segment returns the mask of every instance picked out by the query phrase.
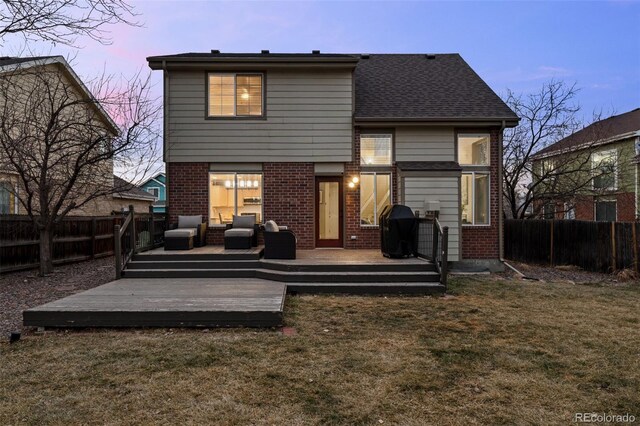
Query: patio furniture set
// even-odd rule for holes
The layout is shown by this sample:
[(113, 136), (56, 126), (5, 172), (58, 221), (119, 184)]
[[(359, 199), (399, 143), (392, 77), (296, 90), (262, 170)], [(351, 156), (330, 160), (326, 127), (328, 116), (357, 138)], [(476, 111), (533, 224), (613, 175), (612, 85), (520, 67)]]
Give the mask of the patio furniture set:
[[(262, 231), (264, 242), (264, 257), (268, 259), (296, 259), (296, 238), (295, 233), (285, 227), (279, 226), (272, 220), (267, 221), (264, 225), (257, 224), (255, 215), (243, 216), (234, 216), (232, 223), (226, 225), (224, 236), (224, 246), (226, 250), (248, 249), (258, 246), (258, 235)], [(195, 247), (201, 247), (206, 245), (206, 234), (207, 224), (202, 219), (202, 215), (194, 216), (178, 216), (178, 223), (170, 225), (170, 229), (166, 231), (164, 235), (165, 241), (164, 246), (165, 250), (189, 250)]]

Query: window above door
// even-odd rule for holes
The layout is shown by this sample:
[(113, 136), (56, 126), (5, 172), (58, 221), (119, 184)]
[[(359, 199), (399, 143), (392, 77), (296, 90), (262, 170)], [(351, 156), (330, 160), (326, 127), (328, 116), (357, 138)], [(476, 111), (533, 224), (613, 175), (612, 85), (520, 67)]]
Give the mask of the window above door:
[(392, 166), (392, 134), (380, 134), (362, 134), (360, 138), (360, 162), (361, 166)]

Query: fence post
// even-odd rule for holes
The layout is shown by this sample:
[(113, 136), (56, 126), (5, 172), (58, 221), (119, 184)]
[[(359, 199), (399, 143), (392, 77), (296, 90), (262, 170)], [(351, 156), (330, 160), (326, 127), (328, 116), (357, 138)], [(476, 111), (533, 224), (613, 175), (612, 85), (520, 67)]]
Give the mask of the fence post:
[(131, 230), (131, 234), (130, 238), (131, 244), (131, 248), (132, 254), (135, 254), (136, 250), (136, 237), (135, 216), (134, 207), (133, 205), (129, 205), (129, 210), (131, 217), (131, 224), (130, 222)]
[(615, 222), (611, 222), (611, 239), (612, 261), (612, 272), (617, 270), (617, 256), (616, 249)]
[(91, 253), (91, 259), (95, 259), (96, 249), (96, 238), (97, 226), (97, 222), (96, 217), (92, 218), (91, 231), (91, 250), (90, 255)]
[(637, 274), (639, 272), (638, 257), (638, 251), (637, 230), (638, 222), (634, 222), (633, 224), (632, 222), (632, 237), (633, 245), (634, 265), (634, 269)]
[(553, 266), (554, 264), (554, 221), (550, 219), (550, 265)]
[(150, 248), (154, 248), (155, 246), (155, 230), (153, 206), (149, 206), (150, 221), (149, 223), (150, 243)]
[(448, 264), (448, 230), (449, 232), (448, 226), (443, 227), (442, 242), (442, 251), (443, 255), (442, 255), (441, 278), (441, 282), (446, 288), (447, 284)]
[(120, 229), (120, 225), (116, 224), (114, 227), (114, 250), (116, 277), (115, 275), (116, 280), (121, 278), (121, 267), (122, 269), (121, 263), (122, 259), (121, 258), (121, 252)]

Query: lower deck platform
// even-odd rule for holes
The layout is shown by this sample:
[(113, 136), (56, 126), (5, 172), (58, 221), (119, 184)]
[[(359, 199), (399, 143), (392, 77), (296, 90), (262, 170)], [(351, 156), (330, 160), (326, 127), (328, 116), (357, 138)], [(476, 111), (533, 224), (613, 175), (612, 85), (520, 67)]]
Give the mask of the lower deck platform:
[(314, 294), (321, 293), (442, 295), (446, 289), (440, 282), (434, 264), (420, 258), (388, 259), (376, 250), (346, 250), (342, 249), (298, 250), (297, 259), (285, 260), (264, 259), (262, 246), (246, 250), (226, 250), (218, 246), (208, 246), (184, 251), (167, 251), (162, 248), (136, 254), (122, 272), (124, 278), (78, 294), (25, 311), (23, 315), (24, 326), (51, 327), (272, 327), (283, 325), (283, 308), (286, 294)]
[(236, 280), (187, 278), (173, 279), (144, 279), (122, 279), (25, 311), (23, 315), (24, 326), (52, 327), (269, 327), (282, 325), (286, 284), (264, 280)]

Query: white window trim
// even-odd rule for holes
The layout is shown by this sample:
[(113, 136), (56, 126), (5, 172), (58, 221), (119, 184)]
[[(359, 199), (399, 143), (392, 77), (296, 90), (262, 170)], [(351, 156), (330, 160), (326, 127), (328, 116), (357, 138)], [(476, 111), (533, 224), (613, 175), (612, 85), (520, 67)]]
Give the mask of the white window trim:
[(264, 175), (262, 171), (244, 171), (236, 172), (222, 171), (218, 172), (214, 171), (210, 171), (208, 175), (208, 180), (207, 184), (208, 192), (208, 228), (226, 228), (226, 224), (211, 224), (211, 175), (233, 175), (234, 201), (234, 215), (238, 216), (238, 174), (245, 175), (250, 174), (262, 176), (260, 188), (261, 205), (260, 206), (260, 217), (264, 222)]
[[(460, 208), (460, 224), (464, 227), (491, 227), (491, 176), (490, 171), (470, 171), (472, 170), (464, 171), (463, 169), (462, 175), (472, 175), (472, 182), (474, 183), (471, 188), (472, 192), (471, 215), (473, 223), (463, 223), (462, 220), (462, 202)], [(477, 224), (475, 222), (475, 174), (486, 175), (488, 178), (488, 185), (489, 187), (487, 204), (488, 202), (488, 219), (487, 223)], [(461, 197), (461, 190), (460, 195)]]
[(13, 199), (14, 208), (13, 209), (13, 213), (8, 213), (11, 214), (18, 214), (19, 212), (19, 204), (18, 191), (19, 187), (12, 182), (8, 180), (2, 180), (0, 183), (5, 183), (9, 185), (12, 189), (12, 193), (10, 193), (10, 197), (14, 198)]
[[(565, 201), (563, 208), (564, 206), (564, 213), (563, 215), (565, 220), (575, 220), (575, 206), (570, 206), (570, 203), (566, 203)], [(570, 211), (572, 211), (574, 217), (572, 218), (567, 217)]]
[[(264, 73), (258, 72), (208, 72), (206, 82), (206, 108), (207, 118), (222, 119), (246, 118), (251, 119), (257, 119), (265, 117), (265, 106), (266, 102), (265, 89), (265, 77)], [(259, 75), (261, 78), (261, 115), (237, 115), (237, 79), (238, 75), (243, 76), (252, 76)], [(214, 115), (210, 113), (211, 102), (210, 99), (210, 75), (219, 75), (234, 76), (234, 94), (233, 98), (234, 102), (234, 115)]]
[[(377, 201), (377, 181), (377, 175), (389, 175), (389, 192), (390, 204), (393, 205), (393, 179), (392, 172), (370, 171), (372, 172), (360, 172), (360, 185), (362, 181), (362, 175), (374, 175), (373, 183), (374, 197), (375, 200), (373, 204), (374, 206), (374, 224), (362, 224), (361, 211), (362, 197), (360, 197), (360, 204), (358, 213), (359, 217), (358, 219), (360, 223), (360, 228), (379, 228), (378, 217), (378, 210)], [(361, 192), (361, 187), (357, 189)]]
[[(490, 133), (458, 133), (456, 137), (456, 153), (458, 158), (458, 162), (460, 166), (467, 167), (491, 167), (491, 137)], [(488, 162), (487, 164), (464, 164), (460, 162), (460, 137), (473, 137), (482, 138), (486, 137), (488, 140), (488, 150), (487, 154)]]
[[(390, 167), (393, 165), (394, 155), (394, 142), (392, 133), (379, 132), (377, 133), (360, 133), (360, 166), (363, 168), (379, 168)], [(362, 162), (362, 138), (373, 137), (375, 136), (382, 137), (388, 137), (390, 142), (389, 149), (389, 164), (367, 164)]]
[[(597, 191), (614, 191), (618, 190), (618, 152), (616, 148), (595, 152), (594, 154), (602, 155), (604, 157), (611, 156), (614, 160), (613, 174), (614, 172), (614, 186), (607, 188), (595, 188), (595, 178), (596, 177), (592, 177), (592, 190)], [(595, 170), (596, 165), (594, 163), (595, 161), (592, 154), (591, 163), (592, 171)], [(616, 208), (616, 216), (617, 214), (617, 206)], [(593, 171), (591, 175), (593, 176)]]
[(160, 187), (152, 186), (154, 187), (150, 186), (146, 188), (147, 192), (153, 195), (149, 190), (152, 189), (156, 189), (158, 194), (157, 196), (153, 196), (157, 199), (155, 200), (159, 200), (160, 198)]
[(594, 200), (593, 207), (593, 220), (597, 222), (597, 206), (598, 202), (611, 202), (615, 203), (615, 220), (617, 223), (618, 219), (618, 212), (617, 199), (605, 199), (601, 200)]

